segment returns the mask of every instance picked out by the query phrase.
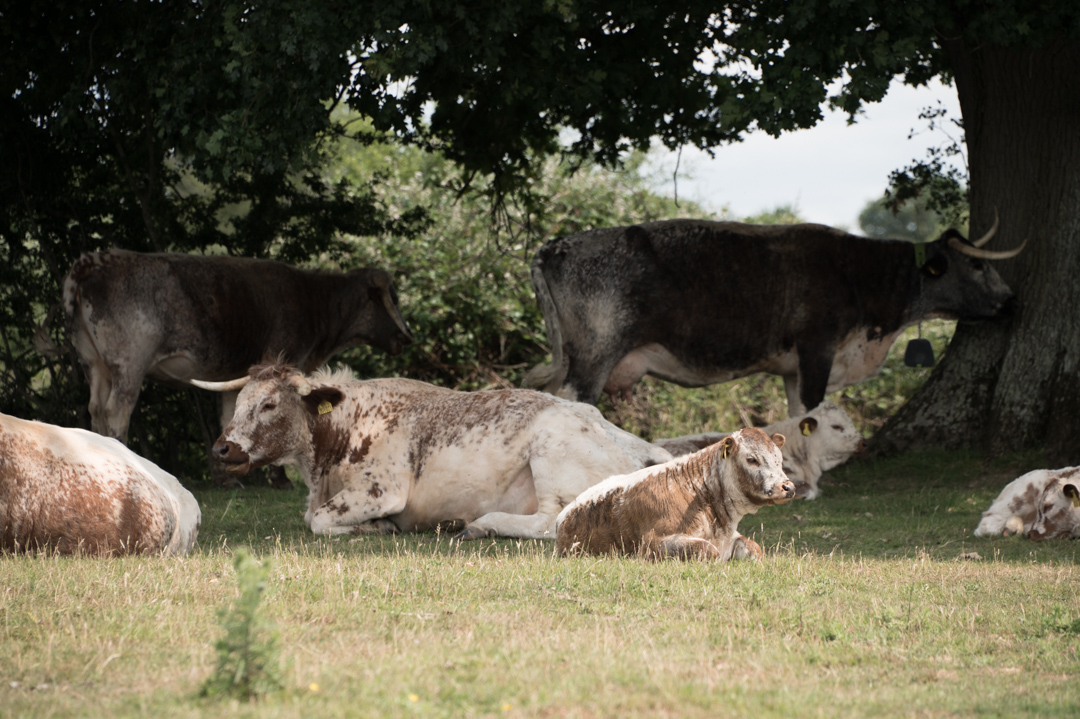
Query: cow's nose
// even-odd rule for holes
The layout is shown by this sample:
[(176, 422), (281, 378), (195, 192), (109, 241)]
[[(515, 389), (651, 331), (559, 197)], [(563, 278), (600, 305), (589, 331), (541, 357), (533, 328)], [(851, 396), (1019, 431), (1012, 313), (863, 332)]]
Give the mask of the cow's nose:
[(861, 455), (867, 451), (868, 445), (867, 441), (863, 438), (858, 444), (855, 451), (855, 455)]
[(242, 454), (240, 447), (233, 442), (224, 440), (223, 438), (219, 438), (212, 448), (212, 453), (216, 458), (227, 462), (231, 457), (235, 457)]
[(786, 498), (792, 498), (795, 494), (795, 486), (793, 482), (789, 481), (784, 481), (781, 486), (781, 490)]

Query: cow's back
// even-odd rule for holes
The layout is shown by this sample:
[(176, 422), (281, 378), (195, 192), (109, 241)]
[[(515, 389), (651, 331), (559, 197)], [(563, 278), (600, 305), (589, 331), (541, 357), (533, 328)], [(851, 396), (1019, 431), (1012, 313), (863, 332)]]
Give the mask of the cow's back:
[[(329, 300), (344, 277), (305, 271), (271, 260), (171, 253), (140, 253), (114, 250), (84, 255), (73, 267), (64, 285), (64, 306), (70, 317), (79, 316), (82, 305), (91, 308), (82, 321), (111, 338), (99, 351), (131, 355), (123, 346), (131, 341), (140, 345), (138, 352), (148, 355), (151, 368), (159, 358), (184, 357), (201, 380), (225, 380), (237, 377), (269, 355), (309, 367), (312, 350), (317, 347), (324, 354), (313, 360), (321, 363), (330, 352), (319, 346), (334, 339), (325, 337), (328, 326), (341, 319), (328, 316), (338, 310)], [(149, 372), (156, 380), (190, 379), (170, 366)]]
[(127, 449), (119, 441), (79, 429), (62, 428), (0, 415), (0, 549), (7, 551), (49, 550), (64, 554), (79, 553), (106, 555), (136, 552), (176, 554), (188, 553), (196, 540), (201, 517), (196, 500), (174, 477)]

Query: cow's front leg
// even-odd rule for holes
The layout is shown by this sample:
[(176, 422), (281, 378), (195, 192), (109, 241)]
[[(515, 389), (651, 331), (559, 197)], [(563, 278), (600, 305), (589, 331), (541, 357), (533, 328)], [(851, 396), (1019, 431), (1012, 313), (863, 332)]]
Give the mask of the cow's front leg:
[(343, 489), (315, 510), (310, 518), (309, 525), (313, 533), (322, 535), (355, 533), (360, 534), (377, 533), (386, 528), (384, 523), (372, 523), (388, 516), (400, 513), (405, 509), (407, 496), (404, 492), (389, 491), (374, 485)]
[(722, 559), (722, 555), (715, 545), (704, 539), (685, 535), (671, 535), (660, 538), (657, 542), (654, 549), (655, 559), (673, 559), (688, 560), (692, 559), (711, 560), (717, 560)]

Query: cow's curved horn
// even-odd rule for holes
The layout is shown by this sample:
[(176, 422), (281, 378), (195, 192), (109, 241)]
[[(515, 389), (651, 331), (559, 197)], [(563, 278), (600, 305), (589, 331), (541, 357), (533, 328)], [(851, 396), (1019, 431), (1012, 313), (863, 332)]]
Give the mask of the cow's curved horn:
[(977, 240), (971, 243), (975, 248), (980, 248), (990, 241), (991, 238), (995, 235), (999, 225), (999, 215), (995, 206), (994, 211), (995, 218), (990, 230)]
[(1024, 248), (1030, 238), (1026, 238), (1020, 246), (1011, 250), (1003, 251), (994, 251), (973, 247), (966, 244), (956, 237), (951, 237), (948, 242), (949, 246), (960, 253), (975, 258), (993, 260), (1009, 259), (1019, 254)]
[(382, 299), (385, 308), (387, 312), (404, 336), (413, 341), (413, 336), (404, 322), (399, 310), (395, 305), (392, 299), (389, 291), (385, 288), (381, 288)]
[(226, 392), (238, 390), (244, 387), (251, 380), (250, 376), (245, 376), (233, 380), (220, 382), (202, 381), (194, 379), (190, 380), (191, 384), (207, 390), (219, 392)]

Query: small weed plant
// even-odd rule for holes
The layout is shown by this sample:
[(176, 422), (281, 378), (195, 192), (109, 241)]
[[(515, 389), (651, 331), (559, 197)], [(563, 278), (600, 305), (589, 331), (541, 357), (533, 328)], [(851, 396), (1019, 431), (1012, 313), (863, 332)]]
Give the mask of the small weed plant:
[(234, 563), (239, 589), (239, 596), (232, 607), (220, 610), (219, 615), (225, 635), (214, 644), (218, 654), (217, 668), (202, 687), (202, 695), (209, 697), (225, 697), (250, 700), (279, 691), (283, 686), (283, 676), (276, 632), (260, 612), (260, 603), (267, 584), (269, 561), (261, 562), (245, 548), (241, 548), (235, 553)]

